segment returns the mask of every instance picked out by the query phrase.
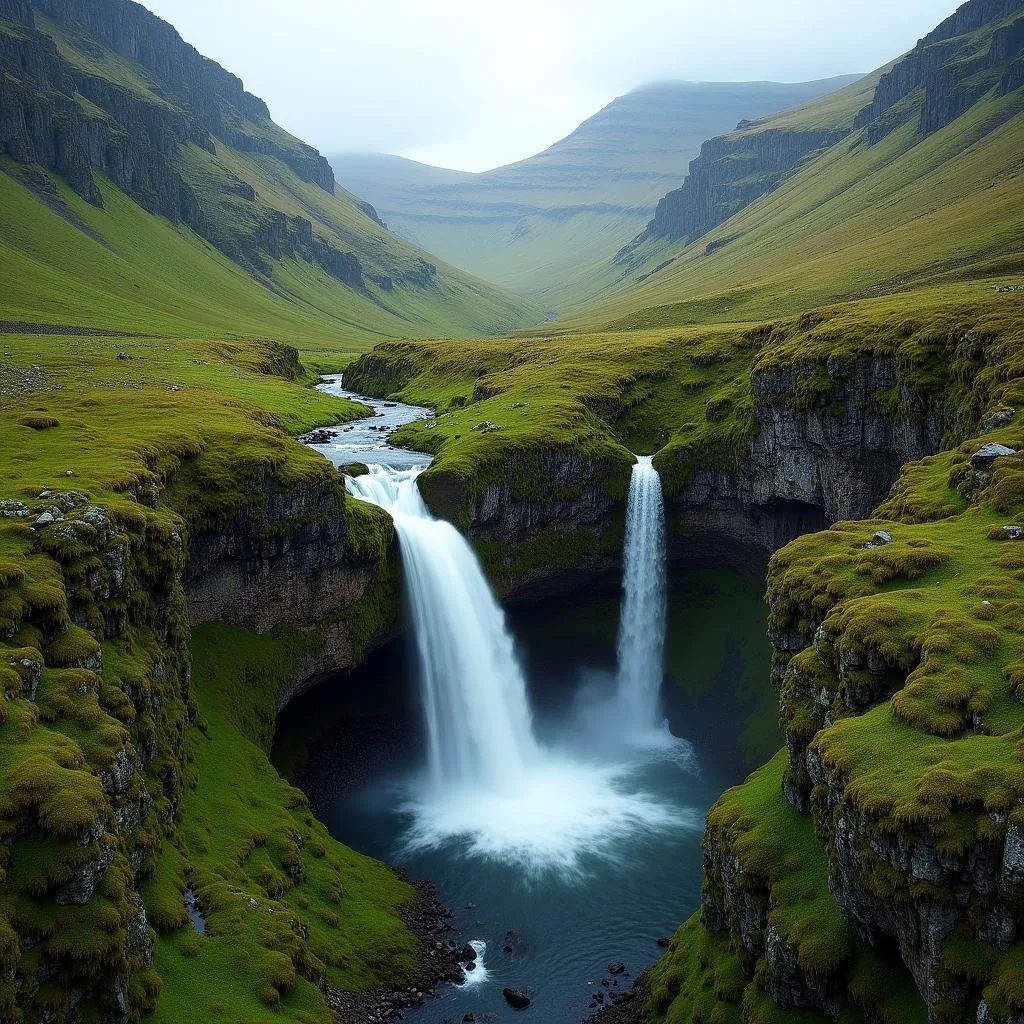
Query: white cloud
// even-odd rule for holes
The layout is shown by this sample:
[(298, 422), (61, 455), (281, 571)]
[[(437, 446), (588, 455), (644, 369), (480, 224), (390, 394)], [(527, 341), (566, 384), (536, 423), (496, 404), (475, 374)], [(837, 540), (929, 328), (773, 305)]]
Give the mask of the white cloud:
[(369, 0), (145, 0), (150, 9), (173, 23), (187, 40), (243, 78), (248, 88), (267, 100), (278, 123), (325, 151), (356, 149), (395, 152), (451, 166), (478, 170), (530, 155), (564, 135), (615, 96), (653, 79), (799, 81), (873, 69), (909, 47), (956, 7), (955, 0), (863, 0), (855, 6), (844, 0), (640, 0), (523, 0), (506, 4), (473, 0)]

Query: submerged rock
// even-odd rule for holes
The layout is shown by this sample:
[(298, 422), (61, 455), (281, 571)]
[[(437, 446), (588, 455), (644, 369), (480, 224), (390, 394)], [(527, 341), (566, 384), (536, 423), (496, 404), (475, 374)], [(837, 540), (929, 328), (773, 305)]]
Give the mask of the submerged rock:
[(531, 1001), (529, 997), (520, 989), (506, 987), (503, 991), (503, 995), (507, 1003), (514, 1009), (524, 1009), (530, 1005)]

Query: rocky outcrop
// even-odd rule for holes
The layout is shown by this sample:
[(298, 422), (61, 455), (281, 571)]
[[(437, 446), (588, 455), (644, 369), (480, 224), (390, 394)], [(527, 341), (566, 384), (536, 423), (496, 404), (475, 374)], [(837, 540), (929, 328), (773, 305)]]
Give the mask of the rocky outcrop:
[[(843, 110), (832, 124), (773, 125), (770, 118), (757, 122), (740, 122), (735, 132), (705, 141), (682, 186), (663, 197), (646, 229), (619, 252), (614, 261), (625, 266), (642, 265), (652, 259), (651, 240), (692, 243), (776, 188), (818, 150), (829, 147), (861, 130), (868, 143), (874, 145), (908, 122), (914, 122), (923, 137), (944, 128), (990, 91), (1003, 97), (1024, 83), (1024, 17), (1016, 0), (969, 0), (880, 77), (871, 102), (854, 115)], [(708, 256), (733, 240), (729, 237), (712, 239), (705, 248)], [(993, 131), (1001, 121), (992, 118), (981, 130)], [(640, 281), (656, 272), (648, 269)]]
[[(360, 550), (353, 542), (341, 478), (303, 482), (282, 490), (267, 472), (259, 472), (252, 481), (253, 494), (259, 496), (226, 523), (191, 534), (183, 579), (192, 625), (219, 621), (265, 634), (284, 624), (306, 632), (311, 638), (299, 671), (278, 699), (279, 709), (326, 674), (355, 666), (372, 647), (391, 637), (398, 611), (397, 591), (386, 583), (389, 556), (395, 558), (393, 529), (387, 517), (368, 509), (380, 532), (379, 542)], [(377, 620), (369, 633), (353, 624), (345, 614), (364, 600), (376, 604)]]
[(448, 470), (427, 471), (421, 478), (421, 490), (434, 513), (461, 524), (483, 559), (490, 579), (507, 599), (536, 598), (569, 591), (587, 579), (616, 570), (620, 565), (624, 525), (623, 506), (633, 459), (624, 451), (620, 460), (588, 456), (570, 447), (553, 446), (511, 454), (499, 464), (470, 481)]
[[(928, 135), (949, 124), (994, 87), (1000, 96), (1017, 87), (1016, 63), (1024, 51), (1024, 16), (1015, 0), (970, 0), (926, 36), (880, 80), (871, 103), (857, 115), (856, 127), (867, 126), (870, 142), (876, 142), (916, 115), (921, 135)], [(1007, 24), (998, 23), (1014, 15), (1021, 15)]]
[(630, 252), (651, 238), (694, 241), (778, 186), (801, 162), (817, 151), (838, 141), (848, 133), (843, 130), (792, 130), (788, 129), (746, 130), (742, 124), (736, 133), (703, 142), (700, 154), (690, 165), (689, 174), (683, 185), (660, 200), (653, 218), (643, 233), (616, 256), (616, 262), (628, 262)]
[[(40, 0), (35, 4), (6, 0), (5, 16), (22, 27), (0, 32), (0, 149), (20, 165), (40, 165), (61, 174), (81, 197), (100, 207), (104, 201), (93, 171), (105, 176), (149, 212), (184, 223), (250, 272), (268, 276), (273, 268), (269, 262), (295, 256), (317, 265), (346, 286), (363, 288), (361, 260), (316, 233), (311, 220), (264, 205), (252, 185), (240, 179), (222, 183), (222, 195), (212, 194), (208, 183), (194, 186), (180, 154), (190, 144), (216, 156), (218, 144), (280, 160), (300, 178), (334, 194), (333, 172), (319, 153), (275, 126), (263, 101), (244, 91), (241, 81), (185, 43), (172, 28), (135, 3), (117, 0), (81, 4), (58, 0)], [(34, 16), (37, 11), (77, 37), (91, 37), (99, 51), (101, 46), (136, 63), (151, 78), (131, 87), (92, 71), (64, 56)], [(433, 286), (436, 266), (420, 260), (408, 273), (425, 286)], [(240, 219), (229, 203), (237, 197), (252, 205)], [(32, 188), (35, 182), (27, 173), (22, 179)], [(366, 216), (379, 221), (371, 207)]]
[(744, 451), (730, 460), (711, 458), (697, 446), (670, 446), (655, 462), (671, 485), (667, 500), (670, 541), (679, 553), (715, 560), (729, 559), (731, 545), (738, 544), (764, 566), (773, 551), (804, 533), (816, 531), (837, 520), (864, 518), (884, 499), (904, 464), (937, 451), (956, 417), (934, 391), (914, 383), (906, 369), (891, 356), (865, 356), (848, 360), (808, 361), (778, 368), (754, 369), (751, 381), (753, 404), (747, 444)]
[[(301, 179), (312, 182), (326, 191), (334, 192), (334, 176), (329, 164), (315, 150), (283, 134), (270, 122), (270, 113), (263, 100), (245, 91), (241, 80), (185, 42), (172, 26), (153, 15), (141, 5), (127, 0), (93, 0), (84, 4), (75, 0), (34, 0), (35, 7), (62, 27), (84, 32), (111, 50), (138, 63), (160, 83), (170, 101), (190, 111), (200, 129), (241, 150), (274, 155), (290, 166)], [(275, 133), (287, 139), (288, 146), (273, 137)]]
[[(18, 728), (22, 740), (9, 748), (0, 834), (0, 861), (4, 866), (4, 914), (0, 921), (0, 1016), (14, 1021), (26, 1010), (30, 1019), (73, 1019), (86, 1001), (111, 1022), (137, 1017), (141, 1004), (129, 981), (150, 964), (152, 950), (145, 912), (137, 890), (137, 878), (154, 867), (162, 839), (178, 811), (182, 785), (183, 747), (191, 705), (187, 622), (178, 580), (185, 557), (183, 534), (172, 523), (141, 508), (124, 515), (90, 503), (87, 495), (74, 491), (40, 491), (14, 510), (26, 523), (26, 537), (43, 586), (27, 601), (16, 598), (23, 579), (11, 564), (0, 575), (0, 637), (6, 657), (0, 661), (0, 723)], [(49, 723), (79, 718), (96, 730), (83, 756), (68, 757), (66, 737)], [(102, 900), (104, 943), (94, 944), (96, 900)], [(32, 637), (42, 648), (11, 652), (19, 637)], [(112, 655), (134, 644), (131, 661)]]

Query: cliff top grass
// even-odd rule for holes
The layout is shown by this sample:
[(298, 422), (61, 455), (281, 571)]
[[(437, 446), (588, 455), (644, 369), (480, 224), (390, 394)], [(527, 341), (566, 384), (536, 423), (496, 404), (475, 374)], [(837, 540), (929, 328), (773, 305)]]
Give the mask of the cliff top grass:
[[(353, 989), (413, 974), (417, 949), (397, 910), (411, 891), (383, 866), (343, 849), (312, 819), (300, 795), (278, 779), (263, 753), (285, 672), (295, 672), (298, 639), (219, 636), (212, 642), (226, 663), (200, 644), (195, 687), (208, 732), (191, 731), (192, 757), (187, 768), (176, 749), (195, 710), (182, 658), (188, 627), (180, 588), (184, 532), (214, 526), (263, 498), (257, 475), (282, 488), (302, 481), (325, 484), (343, 498), (340, 477), (328, 462), (296, 442), (288, 433), (364, 415), (365, 407), (314, 391), (293, 350), (273, 342), (0, 335), (0, 732), (0, 835), (17, 841), (0, 845), (0, 1016), (15, 1013), (14, 978), (30, 977), (47, 956), (64, 965), (40, 998), (59, 1009), (75, 984), (65, 964), (75, 963), (78, 978), (132, 973), (130, 1008), (151, 1007), (163, 987), (163, 1020), (190, 1017), (197, 998), (209, 1013), (242, 1022), (285, 1016), (303, 1021), (332, 1019), (317, 985), (320, 976)], [(125, 959), (139, 906), (127, 856), (129, 837), (151, 882), (149, 920), (170, 933), (158, 945), (158, 970)], [(180, 930), (185, 880), (196, 884), (213, 929), (206, 945)], [(109, 862), (87, 904), (58, 905), (53, 893), (109, 854)], [(391, 527), (355, 508), (350, 517), (353, 547), (381, 549)], [(143, 819), (113, 835), (106, 825), (126, 800)], [(128, 792), (105, 793), (97, 774), (128, 771)], [(145, 748), (153, 758), (144, 773), (131, 767)], [(44, 511), (57, 516), (52, 524), (31, 526)], [(16, 936), (32, 937), (31, 951), (21, 950)], [(119, 637), (100, 642), (109, 627)]]
[(1016, 355), (1024, 346), (1024, 293), (997, 293), (989, 282), (924, 287), (909, 293), (839, 304), (768, 322), (472, 341), (444, 340), (385, 342), (351, 365), (346, 380), (365, 392), (435, 407), (438, 418), (405, 426), (396, 436), (397, 442), (435, 455), (427, 478), (450, 473), (474, 487), (487, 482), (508, 457), (559, 445), (612, 463), (612, 486), (622, 490), (630, 452), (653, 453), (667, 493), (672, 495), (699, 466), (735, 467), (753, 430), (753, 374), (783, 371), (792, 375), (796, 389), (777, 398), (784, 403), (817, 407), (857, 358), (890, 358), (899, 369), (900, 385), (870, 396), (870, 401), (902, 418), (916, 415), (903, 405), (899, 386), (908, 382), (958, 410), (965, 430), (980, 417), (979, 405), (1017, 402), (1024, 373)]

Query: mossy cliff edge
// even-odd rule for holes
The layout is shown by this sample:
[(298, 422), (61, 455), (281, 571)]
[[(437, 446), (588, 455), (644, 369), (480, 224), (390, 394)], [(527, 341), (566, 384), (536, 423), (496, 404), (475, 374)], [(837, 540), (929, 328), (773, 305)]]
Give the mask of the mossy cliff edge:
[[(333, 1020), (325, 992), (414, 982), (419, 972), (419, 945), (402, 918), (414, 890), (383, 865), (343, 848), (309, 813), (304, 796), (279, 778), (266, 757), (278, 708), (318, 674), (354, 663), (392, 625), (397, 611), (391, 523), (385, 515), (347, 499), (337, 470), (289, 437), (291, 432), (360, 415), (361, 407), (311, 392), (293, 351), (271, 343), (182, 343), (44, 337), (7, 336), (0, 400), (5, 445), (0, 523), (0, 1018), (13, 1021), (127, 1021), (153, 1011), (155, 1020)], [(186, 889), (206, 918), (206, 935), (188, 925)]]

